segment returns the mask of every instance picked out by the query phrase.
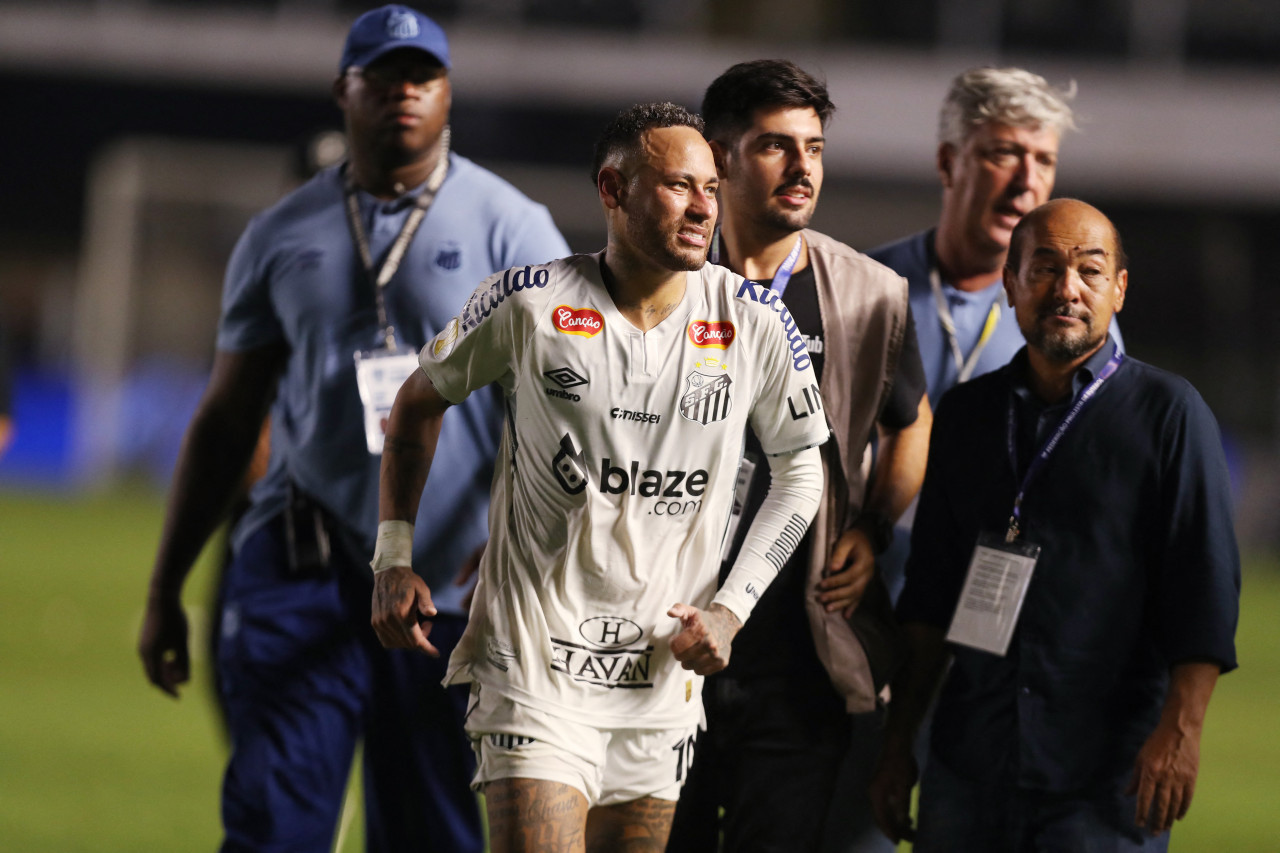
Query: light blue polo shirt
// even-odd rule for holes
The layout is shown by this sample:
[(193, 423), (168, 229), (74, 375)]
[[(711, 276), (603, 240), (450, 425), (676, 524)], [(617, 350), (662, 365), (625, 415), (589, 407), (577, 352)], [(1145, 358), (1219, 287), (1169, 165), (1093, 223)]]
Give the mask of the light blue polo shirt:
[[(930, 282), (930, 273), (936, 264), (934, 246), (935, 229), (930, 229), (870, 251), (868, 255), (908, 279), (910, 305), (914, 318), (931, 407), (936, 407), (941, 395), (957, 383), (958, 373), (951, 347), (940, 321)], [(1001, 278), (997, 277), (989, 286), (976, 292), (961, 291), (943, 280), (942, 289), (955, 325), (957, 341), (966, 359), (977, 344), (993, 304), (1000, 304), (999, 319), (970, 376), (974, 378), (1006, 365), (1025, 343), (1013, 310), (1007, 304)], [(1114, 317), (1109, 330), (1123, 352), (1125, 346)]]
[[(353, 353), (378, 347), (381, 341), (372, 286), (361, 265), (346, 219), (340, 166), (323, 171), (251, 221), (234, 250), (226, 275), (217, 347), (237, 352), (285, 341), (291, 349), (272, 410), (271, 455), (267, 474), (251, 490), (251, 506), (232, 536), (235, 547), (283, 509), (289, 477), (359, 537), (371, 557), (376, 534), (380, 459), (367, 451)], [(570, 254), (546, 207), (534, 203), (505, 181), (458, 154), (450, 154), (449, 172), (399, 268), (385, 289), (386, 308), (400, 348), (414, 354), (455, 316), (481, 280), (508, 267), (541, 263)], [(447, 411), (430, 479), (416, 522), (414, 564), (430, 585), (435, 603), (442, 612), (465, 613), (454, 577), (467, 556), (486, 540), (490, 484), (503, 416), (498, 393), (478, 393)], [(377, 270), (414, 204), (418, 189), (388, 203), (360, 191), (359, 206)]]

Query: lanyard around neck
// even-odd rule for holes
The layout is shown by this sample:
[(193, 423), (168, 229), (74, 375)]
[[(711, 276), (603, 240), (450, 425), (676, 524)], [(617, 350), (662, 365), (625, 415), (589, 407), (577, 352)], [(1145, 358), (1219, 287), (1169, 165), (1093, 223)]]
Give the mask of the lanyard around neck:
[(361, 219), (356, 188), (349, 163), (344, 186), (344, 194), (349, 228), (367, 278), (374, 288), (377, 319), (388, 350), (395, 351), (394, 327), (388, 322), (383, 290), (397, 271), (417, 231), (446, 176), (448, 165), (450, 131), (447, 126), (441, 133), (441, 149), (438, 161), (381, 266), (375, 273), (369, 240)]
[[(1015, 499), (1006, 534), (1006, 542), (1014, 542), (1021, 530), (1021, 507), (1028, 486), (1034, 477), (1041, 469), (1073, 424), (1084, 407), (1095, 395), (1104, 382), (1116, 371), (1125, 356), (1118, 348), (1090, 384), (1082, 390), (1066, 415), (1032, 459), (1023, 477)], [(1010, 461), (1016, 476), (1017, 466), (1015, 399), (1011, 392), (1008, 413), (1008, 427), (1007, 438)]]
[(930, 283), (939, 320), (948, 340), (957, 372), (957, 384), (965, 382), (970, 378), (982, 352), (992, 336), (1000, 318), (1001, 312), (998, 298), (992, 303), (978, 341), (968, 357), (964, 357), (958, 341), (955, 323), (942, 287), (939, 271), (935, 267), (930, 270)]
[[(803, 245), (803, 236), (798, 234), (796, 242), (787, 256), (774, 274), (769, 287), (781, 298), (788, 285), (794, 269), (798, 262)], [(720, 264), (721, 252), (721, 235), (720, 228), (718, 224), (713, 231), (711, 246), (707, 258), (708, 262), (715, 264)]]

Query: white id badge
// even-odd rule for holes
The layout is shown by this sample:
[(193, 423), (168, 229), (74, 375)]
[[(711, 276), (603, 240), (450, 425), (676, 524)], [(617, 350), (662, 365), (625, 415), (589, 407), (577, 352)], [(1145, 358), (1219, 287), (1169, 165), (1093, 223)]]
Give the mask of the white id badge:
[(1040, 546), (1018, 541), (1007, 543), (1003, 535), (983, 533), (978, 540), (946, 639), (950, 641), (1003, 657), (1007, 652), (1040, 551)]
[(364, 411), (364, 421), (368, 450), (372, 455), (380, 455), (383, 449), (386, 423), (397, 393), (402, 385), (418, 366), (418, 358), (415, 352), (377, 350), (370, 352), (358, 352), (354, 354), (358, 388)]

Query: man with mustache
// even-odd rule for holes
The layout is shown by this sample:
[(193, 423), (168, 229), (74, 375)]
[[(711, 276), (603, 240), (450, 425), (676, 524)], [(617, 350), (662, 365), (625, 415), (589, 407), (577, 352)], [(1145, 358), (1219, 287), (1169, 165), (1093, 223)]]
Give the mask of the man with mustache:
[[(443, 413), (492, 381), (502, 389), (508, 414), (493, 492), (490, 532), (469, 625), (450, 661), (448, 682), (472, 684), (467, 724), (479, 761), (474, 785), (485, 792), (493, 851), (662, 851), (693, 752), (703, 676), (724, 668), (738, 630), (801, 538), (823, 494), (819, 446), (829, 435), (808, 352), (787, 310), (765, 290), (705, 260), (717, 209), (718, 174), (698, 117), (673, 104), (642, 104), (620, 113), (597, 143), (593, 173), (609, 236), (605, 251), (497, 274), (479, 287), (454, 321), (420, 352), (420, 366), (401, 388), (391, 413), (383, 462), (373, 622), (383, 644), (435, 653), (428, 636), (436, 612), (430, 588), (409, 568), (411, 523), (432, 467)], [(716, 572), (748, 423), (774, 461), (774, 485), (746, 535), (745, 545), (722, 586)]]
[[(909, 282), (910, 299), (931, 404), (936, 406), (944, 393), (957, 384), (1004, 366), (1024, 343), (1015, 318), (1005, 305), (1001, 276), (1012, 230), (1022, 215), (1049, 199), (1055, 184), (1061, 135), (1076, 127), (1071, 102), (1074, 92), (1055, 89), (1041, 76), (1020, 68), (974, 67), (954, 77), (939, 112), (936, 166), (943, 193), (938, 226), (870, 251), (869, 255), (903, 275)], [(912, 508), (907, 511), (879, 565), (894, 599), (900, 591), (910, 543)], [(1112, 322), (1111, 333), (1121, 350), (1125, 349), (1118, 324)], [(880, 841), (878, 849), (888, 851), (889, 846)]]
[[(1027, 344), (1007, 366), (950, 390), (938, 405), (899, 614), (909, 641), (908, 665), (894, 683), (884, 752), (871, 790), (879, 824), (892, 840), (914, 839), (914, 851), (1166, 850), (1170, 825), (1191, 806), (1206, 708), (1218, 675), (1234, 668), (1240, 573), (1227, 468), (1214, 415), (1186, 381), (1123, 355), (1106, 329), (1127, 298), (1128, 266), (1116, 227), (1098, 210), (1080, 201), (1060, 198), (1029, 212), (1013, 229), (1003, 278), (1006, 295)], [(920, 794), (917, 830), (912, 831), (908, 804), (917, 773), (912, 750), (917, 728), (944, 672)]]
[[(827, 417), (836, 439), (823, 447), (827, 486), (816, 522), (735, 640), (735, 656), (726, 670), (705, 684), (708, 730), (701, 736), (694, 771), (682, 797), (668, 851), (714, 850), (723, 808), (724, 850), (817, 850), (851, 732), (851, 712), (874, 712), (885, 676), (875, 650), (861, 642), (878, 612), (882, 631), (892, 620), (886, 592), (878, 581), (858, 607), (894, 521), (917, 492), (923, 475), (930, 417), (903, 278), (843, 244), (808, 227), (823, 184), (824, 129), (834, 108), (823, 83), (789, 61), (761, 60), (732, 66), (708, 87), (701, 107), (721, 180), (721, 217), (714, 259), (782, 296), (809, 348), (826, 408), (791, 411), (791, 417)], [(769, 488), (772, 465), (749, 435), (738, 502), (742, 524), (749, 523)], [(879, 436), (874, 472), (868, 479), (863, 463), (872, 434)], [(865, 829), (874, 835), (863, 783), (856, 790)], [(727, 568), (741, 539), (730, 533)]]
[[(382, 650), (368, 623), (371, 582), (366, 562), (376, 537), (381, 422), (419, 347), (443, 328), (477, 279), (514, 264), (543, 262), (569, 251), (546, 209), (449, 148), (450, 56), (446, 35), (429, 17), (395, 4), (361, 14), (349, 31), (331, 90), (345, 118), (350, 159), (321, 172), (249, 223), (228, 265), (211, 380), (184, 439), (152, 578), (139, 648), (149, 680), (173, 697), (189, 676), (187, 624), (180, 597), (185, 577), (230, 503), (256, 447), (264, 417), (271, 411), (270, 461), (231, 537), (234, 557), (226, 570), (215, 667), (225, 705), (232, 749), (222, 790), (223, 851), (329, 851), (358, 743), (362, 743), (368, 851), (416, 850), (426, 835), (436, 851), (482, 851), (481, 817), (468, 783), (475, 764), (461, 725), (468, 693), (440, 687), (444, 666), (424, 656)], [(459, 425), (445, 439), (443, 481), (422, 508), (412, 549), (424, 574), (439, 591), (435, 639), (445, 649), (455, 644), (466, 622), (466, 568), (487, 538), (488, 485), (502, 425), (496, 398), (478, 395), (453, 414)]]
[(1012, 229), (1022, 215), (1049, 199), (1055, 182), (1061, 135), (1075, 126), (1070, 93), (1054, 89), (1040, 76), (1018, 68), (979, 67), (960, 74), (953, 81), (940, 111), (936, 165), (942, 188), (942, 205), (938, 226), (870, 251), (869, 255), (907, 278), (931, 405), (935, 404), (951, 386), (1004, 365), (1023, 344), (1014, 316), (1002, 307), (1001, 275)]

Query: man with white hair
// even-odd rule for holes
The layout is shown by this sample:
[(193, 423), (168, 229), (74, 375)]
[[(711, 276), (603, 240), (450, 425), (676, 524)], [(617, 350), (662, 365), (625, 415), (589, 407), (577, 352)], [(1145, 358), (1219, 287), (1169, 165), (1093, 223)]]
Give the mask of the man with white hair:
[(1070, 102), (1075, 97), (1074, 84), (1064, 91), (1050, 86), (1043, 77), (1023, 69), (982, 67), (968, 70), (954, 78), (940, 111), (936, 163), (943, 190), (939, 225), (869, 252), (870, 256), (906, 277), (932, 406), (949, 387), (1004, 365), (1024, 343), (1011, 311), (1002, 309), (1002, 271), (1012, 230), (1022, 216), (1048, 199), (1054, 187), (1061, 135), (1077, 128)]

